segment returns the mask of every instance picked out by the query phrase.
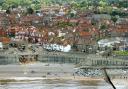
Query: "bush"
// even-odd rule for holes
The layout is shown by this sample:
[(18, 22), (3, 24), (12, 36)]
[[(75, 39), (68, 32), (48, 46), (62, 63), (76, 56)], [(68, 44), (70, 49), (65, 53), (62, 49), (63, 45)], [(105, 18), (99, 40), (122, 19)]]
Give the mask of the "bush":
[(31, 8), (28, 8), (27, 11), (28, 14), (33, 14), (34, 12), (35, 11)]

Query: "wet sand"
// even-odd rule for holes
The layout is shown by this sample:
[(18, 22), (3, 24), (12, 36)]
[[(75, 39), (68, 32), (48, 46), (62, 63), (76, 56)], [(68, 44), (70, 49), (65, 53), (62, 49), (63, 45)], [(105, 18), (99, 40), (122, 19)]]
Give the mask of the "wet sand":
[[(61, 79), (45, 79), (43, 80), (24, 81), (13, 81), (2, 83), (1, 82), (0, 89), (112, 89), (112, 88), (109, 84), (104, 81), (94, 80), (96, 81), (92, 80), (94, 81), (90, 80), (77, 80)], [(115, 84), (116, 88), (119, 89), (128, 89), (128, 86), (124, 85), (121, 85)]]

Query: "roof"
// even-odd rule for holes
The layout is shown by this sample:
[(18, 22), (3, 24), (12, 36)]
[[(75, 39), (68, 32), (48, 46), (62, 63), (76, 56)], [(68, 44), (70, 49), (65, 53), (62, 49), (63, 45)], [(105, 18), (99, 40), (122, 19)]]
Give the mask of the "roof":
[(26, 21), (34, 21), (38, 20), (39, 21), (43, 19), (41, 19), (43, 16), (42, 17), (33, 15), (28, 15), (30, 16), (25, 16), (21, 18), (21, 21), (25, 22)]
[(80, 34), (80, 36), (91, 36), (91, 34), (92, 33), (88, 32), (81, 31)]
[(111, 19), (111, 16), (107, 14), (96, 14), (91, 17), (97, 20), (104, 19)]
[(118, 37), (115, 38), (103, 39), (99, 41), (98, 42), (99, 46), (101, 47), (110, 46), (116, 43), (120, 43), (120, 42), (122, 38)]
[(0, 40), (2, 43), (9, 43), (10, 42), (10, 38), (6, 37), (1, 37)]

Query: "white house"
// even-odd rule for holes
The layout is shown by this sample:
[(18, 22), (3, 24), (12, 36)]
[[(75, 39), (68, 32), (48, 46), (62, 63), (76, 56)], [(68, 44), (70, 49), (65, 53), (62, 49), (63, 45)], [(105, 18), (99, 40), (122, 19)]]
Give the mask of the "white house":
[(112, 38), (110, 39), (103, 39), (99, 41), (98, 42), (99, 47), (107, 47), (105, 46), (110, 47), (111, 47), (116, 43), (120, 43), (120, 39), (116, 38)]
[(44, 43), (43, 48), (50, 50), (54, 50), (64, 52), (69, 52), (71, 49), (71, 45), (63, 46), (64, 45), (52, 44), (45, 44)]
[(3, 49), (3, 45), (1, 41), (0, 44), (0, 49)]

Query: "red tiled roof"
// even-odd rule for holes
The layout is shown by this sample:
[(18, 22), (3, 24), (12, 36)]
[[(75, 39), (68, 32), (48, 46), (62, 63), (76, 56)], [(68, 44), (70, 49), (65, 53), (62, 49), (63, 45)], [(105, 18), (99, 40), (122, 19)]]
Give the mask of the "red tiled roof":
[(80, 34), (80, 36), (91, 36), (91, 33), (89, 32), (85, 32), (81, 31)]
[(128, 29), (117, 29), (116, 32), (128, 32)]
[(42, 20), (40, 18), (42, 17), (31, 15), (29, 16), (25, 16), (21, 18), (21, 21), (31, 21), (38, 20)]
[(2, 35), (6, 35), (6, 32), (1, 30), (0, 31), (0, 37)]
[(11, 41), (10, 38), (5, 37), (1, 37), (0, 40), (0, 42), (7, 43), (9, 43)]
[(70, 19), (69, 22), (73, 22), (76, 23), (80, 20), (76, 19)]

